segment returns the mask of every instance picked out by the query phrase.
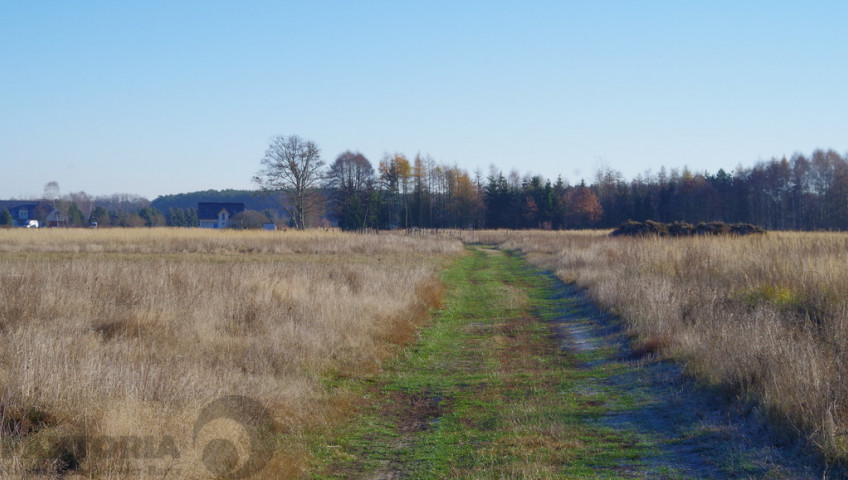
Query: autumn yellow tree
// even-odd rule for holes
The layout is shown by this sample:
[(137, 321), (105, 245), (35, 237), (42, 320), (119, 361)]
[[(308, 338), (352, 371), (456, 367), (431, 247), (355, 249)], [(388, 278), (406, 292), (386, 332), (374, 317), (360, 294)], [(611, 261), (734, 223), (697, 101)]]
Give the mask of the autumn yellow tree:
[(603, 209), (597, 197), (592, 190), (585, 185), (582, 181), (580, 185), (569, 190), (565, 195), (564, 201), (566, 214), (568, 222), (567, 225), (572, 228), (586, 228), (598, 222), (601, 218), (603, 214)]
[(386, 213), (388, 224), (392, 226), (400, 226), (402, 220), (405, 229), (409, 227), (408, 195), (411, 172), (411, 165), (406, 156), (400, 153), (392, 155), (385, 155), (378, 167), (382, 191), (387, 209)]

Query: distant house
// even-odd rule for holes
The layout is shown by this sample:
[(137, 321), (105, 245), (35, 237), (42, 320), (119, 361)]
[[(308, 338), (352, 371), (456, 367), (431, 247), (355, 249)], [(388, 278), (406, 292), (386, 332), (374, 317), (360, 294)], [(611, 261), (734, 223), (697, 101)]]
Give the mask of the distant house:
[(219, 229), (229, 227), (231, 217), (245, 210), (245, 203), (228, 203), (206, 202), (200, 202), (197, 209), (199, 228), (210, 228)]
[(68, 217), (57, 209), (53, 209), (48, 215), (46, 219), (48, 226), (53, 227), (60, 227), (68, 225)]
[(0, 201), (0, 212), (4, 209), (8, 210), (12, 217), (14, 226), (26, 226), (30, 224), (30, 220), (36, 219), (36, 213), (37, 203), (31, 203), (24, 201)]

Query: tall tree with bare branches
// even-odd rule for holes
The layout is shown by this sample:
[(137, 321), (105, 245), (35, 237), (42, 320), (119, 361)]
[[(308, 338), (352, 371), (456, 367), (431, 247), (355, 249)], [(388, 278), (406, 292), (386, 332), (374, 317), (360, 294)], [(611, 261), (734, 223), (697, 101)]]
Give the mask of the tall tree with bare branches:
[(253, 182), (266, 192), (277, 192), (283, 194), (283, 207), (292, 219), (297, 230), (306, 228), (307, 216), (319, 202), (319, 195), (317, 188), (321, 179), (324, 162), (321, 158), (318, 146), (312, 140), (305, 140), (296, 135), (286, 136), (273, 137), (261, 163), (262, 167), (253, 178)]
[(369, 160), (361, 153), (348, 150), (339, 155), (329, 168), (326, 185), (333, 192), (332, 199), (339, 227), (345, 230), (354, 230), (368, 227), (371, 219), (375, 221), (378, 207), (370, 203), (374, 180), (374, 170)]

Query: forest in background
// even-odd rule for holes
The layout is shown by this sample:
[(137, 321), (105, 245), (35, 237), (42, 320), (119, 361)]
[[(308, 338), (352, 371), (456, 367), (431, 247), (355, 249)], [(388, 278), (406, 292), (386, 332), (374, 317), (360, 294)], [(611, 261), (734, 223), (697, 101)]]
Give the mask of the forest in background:
[[(560, 177), (553, 180), (536, 175), (520, 175), (515, 169), (507, 173), (492, 166), (485, 175), (479, 170), (471, 173), (458, 167), (440, 163), (430, 157), (418, 155), (411, 159), (402, 154), (385, 155), (376, 167), (360, 153), (348, 151), (340, 154), (322, 174), (321, 186), (309, 192), (316, 206), (308, 215), (308, 226), (338, 226), (345, 230), (415, 228), (495, 228), (532, 229), (613, 228), (628, 220), (748, 223), (776, 230), (845, 230), (848, 226), (848, 157), (831, 150), (817, 150), (808, 155), (796, 154), (789, 158), (772, 159), (730, 171), (721, 169), (714, 173), (662, 168), (656, 173), (647, 173), (627, 181), (621, 172), (608, 168), (599, 169), (591, 180), (572, 185)], [(140, 196), (125, 194), (93, 198), (82, 192), (58, 195), (58, 184), (38, 200), (38, 215), (45, 218), (53, 211), (59, 211), (66, 226), (86, 226), (95, 221), (100, 226), (140, 227), (147, 226), (197, 226), (196, 204), (204, 201), (241, 202), (264, 218), (284, 226), (290, 221), (281, 206), (287, 201), (285, 195), (251, 190), (212, 190), (156, 197), (152, 202)], [(0, 225), (11, 225), (9, 213), (0, 207)]]

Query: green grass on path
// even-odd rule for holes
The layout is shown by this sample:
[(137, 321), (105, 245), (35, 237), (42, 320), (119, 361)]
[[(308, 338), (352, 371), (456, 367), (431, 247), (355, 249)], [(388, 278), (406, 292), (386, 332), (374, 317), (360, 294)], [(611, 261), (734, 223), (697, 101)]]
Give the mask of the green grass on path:
[[(710, 416), (714, 405), (702, 402), (700, 392), (686, 393), (679, 367), (659, 362), (647, 363), (626, 358), (620, 332), (603, 334), (597, 311), (555, 278), (528, 265), (521, 257), (486, 246), (468, 246), (469, 251), (442, 274), (448, 293), (431, 326), (375, 379), (336, 383), (328, 387), (357, 391), (364, 399), (354, 417), (332, 434), (314, 437), (312, 478), (376, 479), (647, 478), (799, 478), (800, 469), (787, 473), (771, 447), (752, 448), (750, 437), (727, 426), (725, 417)], [(578, 349), (567, 328), (581, 328), (589, 332), (595, 348)], [(700, 409), (702, 422), (691, 408)], [(563, 341), (573, 348), (561, 349)]]
[(565, 478), (585, 475), (592, 478), (621, 478), (623, 469), (637, 461), (649, 447), (594, 422), (608, 407), (606, 393), (580, 388), (581, 380), (600, 373), (580, 366), (590, 359), (562, 353), (547, 321), (568, 308), (568, 299), (552, 300), (552, 280), (529, 267), (521, 258), (485, 247), (470, 247), (471, 252), (443, 274), (448, 294), (431, 327), (423, 332), (420, 340), (387, 369), (371, 390), (372, 397), (358, 417), (332, 438), (323, 438), (315, 444), (320, 464), (316, 466), (315, 478)]

